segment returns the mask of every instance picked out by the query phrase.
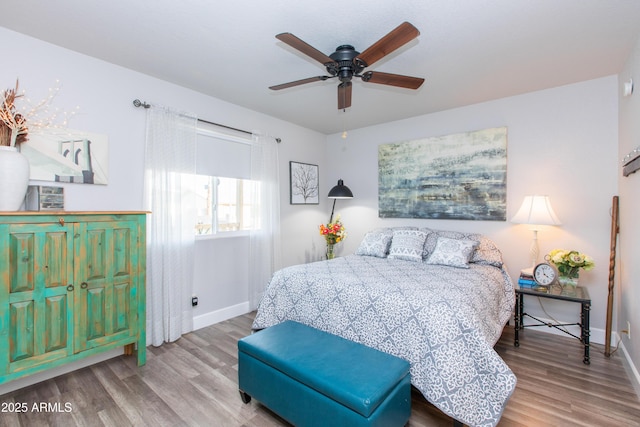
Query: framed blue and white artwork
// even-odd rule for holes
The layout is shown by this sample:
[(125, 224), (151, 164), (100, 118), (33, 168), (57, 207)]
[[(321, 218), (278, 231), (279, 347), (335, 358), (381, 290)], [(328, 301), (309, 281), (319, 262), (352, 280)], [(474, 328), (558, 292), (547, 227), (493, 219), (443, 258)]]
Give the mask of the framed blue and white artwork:
[(378, 145), (378, 192), (379, 218), (415, 218), (506, 221), (507, 127), (499, 127), (470, 132)]

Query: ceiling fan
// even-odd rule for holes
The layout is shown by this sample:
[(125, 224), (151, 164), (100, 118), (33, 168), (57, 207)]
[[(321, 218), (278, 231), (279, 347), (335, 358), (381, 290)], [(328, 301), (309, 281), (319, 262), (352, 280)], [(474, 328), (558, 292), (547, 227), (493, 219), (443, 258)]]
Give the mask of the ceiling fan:
[(269, 87), (273, 90), (279, 90), (317, 81), (324, 81), (331, 78), (338, 78), (340, 82), (338, 86), (338, 109), (345, 109), (351, 106), (352, 90), (352, 77), (360, 77), (363, 82), (367, 82), (412, 89), (417, 89), (425, 82), (423, 78), (373, 71), (363, 72), (364, 69), (417, 37), (420, 33), (411, 23), (404, 22), (361, 53), (355, 50), (354, 46), (345, 44), (337, 47), (335, 52), (328, 56), (308, 44), (291, 33), (283, 33), (276, 35), (276, 38), (324, 65), (329, 75), (323, 75), (290, 82)]

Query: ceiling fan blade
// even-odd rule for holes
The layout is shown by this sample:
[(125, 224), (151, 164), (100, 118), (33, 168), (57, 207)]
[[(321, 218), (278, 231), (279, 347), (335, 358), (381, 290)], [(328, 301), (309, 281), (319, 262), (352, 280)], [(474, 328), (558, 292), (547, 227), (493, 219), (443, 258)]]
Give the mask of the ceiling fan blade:
[(290, 82), (269, 87), (269, 89), (274, 90), (279, 90), (296, 86), (308, 83), (327, 80), (330, 76), (318, 76), (299, 80)]
[(424, 80), (423, 78), (414, 77), (403, 75), (379, 72), (374, 72), (370, 71), (364, 73), (361, 79), (365, 82), (394, 86), (411, 89), (418, 89), (423, 84)]
[(352, 91), (352, 82), (343, 82), (338, 85), (338, 109), (345, 109), (351, 107)]
[(364, 51), (355, 59), (362, 62), (367, 66), (370, 66), (374, 63), (417, 37), (420, 33), (413, 25), (408, 22), (404, 22), (397, 27)]
[(294, 35), (290, 33), (283, 33), (276, 35), (276, 38), (301, 52), (310, 57), (323, 64), (333, 63), (335, 61), (320, 51), (305, 42)]

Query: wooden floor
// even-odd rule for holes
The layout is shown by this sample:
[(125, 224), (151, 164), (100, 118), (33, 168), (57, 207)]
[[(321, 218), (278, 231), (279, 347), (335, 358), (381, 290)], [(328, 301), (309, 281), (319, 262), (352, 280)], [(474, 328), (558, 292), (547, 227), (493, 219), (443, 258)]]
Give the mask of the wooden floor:
[[(237, 388), (237, 339), (249, 334), (253, 315), (248, 314), (190, 333), (174, 343), (157, 348), (149, 347), (147, 364), (141, 368), (135, 367), (135, 357), (119, 357), (16, 391), (0, 396), (0, 426), (195, 426), (287, 426), (285, 422), (253, 400), (248, 406), (242, 403)], [(530, 329), (523, 332), (519, 349), (513, 346), (513, 329), (507, 326), (496, 349), (518, 377), (517, 387), (505, 410), (499, 426), (599, 426), (640, 426), (640, 402), (626, 374), (618, 353), (607, 359), (598, 346), (592, 347), (592, 364), (582, 364), (582, 347), (578, 341), (568, 337), (560, 337)], [(412, 427), (431, 426), (451, 426), (451, 420), (438, 411), (414, 390), (412, 397), (412, 414), (408, 425)], [(18, 414), (9, 411), (26, 403), (27, 412)]]

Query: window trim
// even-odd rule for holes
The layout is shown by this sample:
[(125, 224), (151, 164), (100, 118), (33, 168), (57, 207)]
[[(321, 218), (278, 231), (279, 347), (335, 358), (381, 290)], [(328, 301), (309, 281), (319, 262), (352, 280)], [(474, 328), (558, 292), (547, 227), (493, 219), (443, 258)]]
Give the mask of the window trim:
[(200, 240), (204, 241), (205, 240), (226, 239), (233, 238), (242, 238), (250, 236), (251, 230), (236, 230), (232, 231), (226, 231), (220, 232), (216, 234), (195, 234), (196, 241)]
[(250, 145), (252, 144), (253, 140), (251, 136), (245, 137), (237, 136), (218, 131), (202, 126), (199, 121), (196, 133), (201, 135), (225, 140), (238, 143)]
[[(233, 135), (229, 133), (222, 132), (218, 129), (214, 129), (212, 125), (199, 121), (195, 132), (200, 135), (246, 145), (250, 145), (254, 142), (252, 135)], [(218, 206), (216, 205), (213, 210), (212, 221), (212, 230), (218, 230), (214, 233), (206, 234), (196, 234), (194, 225), (194, 233), (196, 240), (204, 240), (226, 238), (244, 237), (249, 236), (251, 230), (239, 230), (219, 231), (217, 221), (217, 212)], [(237, 210), (238, 215), (243, 213), (243, 209), (241, 205)], [(238, 186), (241, 188), (240, 178), (233, 178), (238, 180)], [(198, 174), (197, 170), (195, 175), (206, 176), (214, 176)], [(242, 196), (242, 192), (239, 192), (239, 197)], [(238, 201), (243, 199), (237, 197)]]
[[(209, 182), (212, 193), (211, 202), (215, 201), (217, 203), (211, 205), (211, 217), (203, 216), (211, 220), (210, 225), (210, 232), (205, 234), (197, 232), (198, 221), (194, 225), (194, 236), (208, 236), (239, 233), (252, 231), (258, 229), (252, 221), (244, 222), (244, 214), (247, 209), (252, 210), (253, 203), (244, 204), (244, 193), (251, 190), (246, 185), (254, 186), (253, 180), (225, 177), (194, 174), (196, 187), (200, 181), (196, 178), (203, 178)], [(213, 181), (224, 179), (235, 181), (228, 184), (235, 184), (235, 203), (231, 206), (238, 222), (227, 223), (223, 224), (227, 226), (231, 225), (239, 229), (224, 230), (220, 228), (219, 219), (219, 208), (218, 185), (214, 185)], [(194, 189), (197, 198), (198, 192)], [(242, 228), (246, 226), (250, 228)]]

